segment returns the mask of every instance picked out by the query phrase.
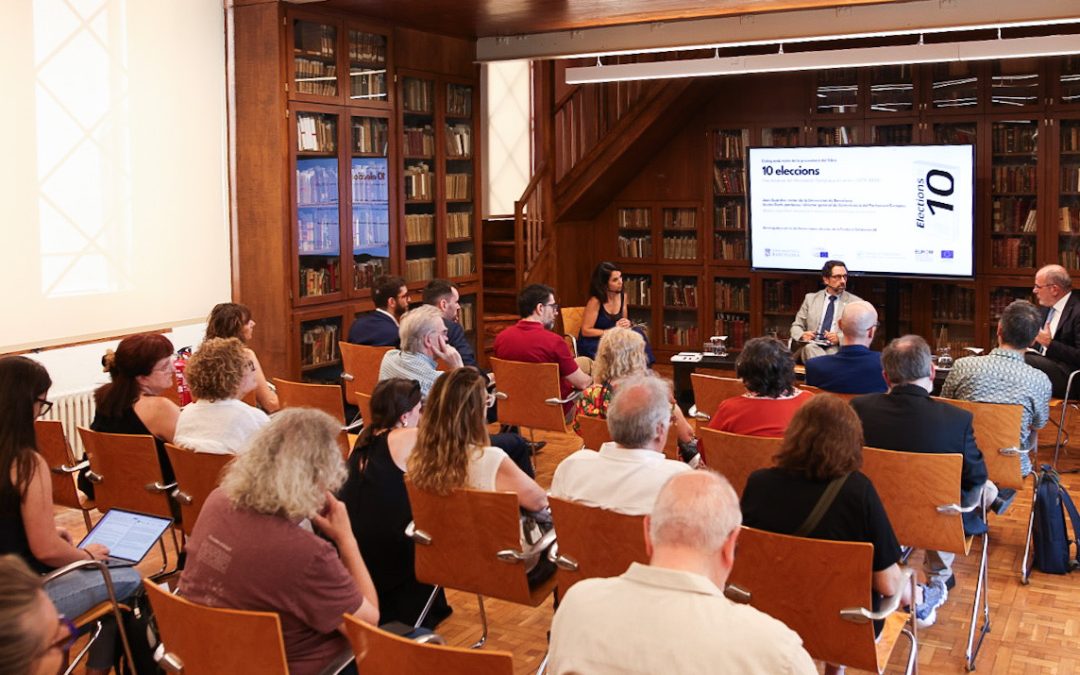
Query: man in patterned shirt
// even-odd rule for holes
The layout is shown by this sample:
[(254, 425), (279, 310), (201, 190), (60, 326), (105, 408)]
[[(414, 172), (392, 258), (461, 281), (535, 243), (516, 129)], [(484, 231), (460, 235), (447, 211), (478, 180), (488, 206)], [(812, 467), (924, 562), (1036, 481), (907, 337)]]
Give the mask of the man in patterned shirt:
[[(1045, 373), (1025, 363), (1024, 353), (1039, 331), (1041, 324), (1040, 311), (1030, 302), (1018, 300), (1009, 304), (1000, 317), (997, 332), (998, 346), (985, 356), (969, 357), (958, 360), (944, 383), (941, 393), (943, 397), (990, 403), (1018, 404), (1023, 407), (1021, 433), (1022, 449), (1033, 449), (1037, 442), (1037, 431), (1048, 422), (1051, 381)], [(1031, 461), (1029, 455), (1021, 455), (1021, 468), (1025, 477), (1031, 470)]]

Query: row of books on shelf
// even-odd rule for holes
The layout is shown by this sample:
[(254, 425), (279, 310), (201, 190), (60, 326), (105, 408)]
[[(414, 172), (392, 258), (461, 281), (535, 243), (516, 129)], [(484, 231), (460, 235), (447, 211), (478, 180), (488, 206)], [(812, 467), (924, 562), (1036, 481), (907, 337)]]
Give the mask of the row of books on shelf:
[(354, 99), (375, 100), (385, 99), (387, 95), (386, 76), (385, 72), (360, 70), (351, 70), (350, 75), (350, 98)]
[(339, 236), (337, 213), (333, 211), (319, 211), (314, 213), (308, 212), (301, 213), (298, 222), (298, 249), (300, 254), (329, 252), (333, 255), (337, 255)]
[(767, 128), (762, 130), (762, 145), (768, 147), (788, 147), (800, 145), (800, 129), (797, 127), (785, 127), (783, 128)]
[(651, 211), (647, 208), (620, 208), (617, 215), (618, 227), (621, 229), (635, 229), (648, 230), (650, 227), (650, 217)]
[(909, 145), (913, 142), (914, 127), (910, 124), (904, 124), (902, 125), (883, 125), (875, 127), (873, 131), (874, 135), (873, 143), (880, 145)]
[(664, 209), (663, 216), (664, 229), (671, 230), (695, 230), (697, 226), (696, 221), (697, 210), (693, 208), (676, 208), (672, 209)]
[(718, 309), (723, 309), (729, 311), (748, 312), (750, 305), (750, 290), (748, 282), (741, 282), (715, 281), (714, 286), (714, 301)]
[(335, 362), (339, 359), (338, 352), (338, 347), (340, 328), (336, 323), (322, 323), (303, 329), (301, 336), (301, 345), (300, 358), (302, 366), (313, 366)]
[(319, 60), (296, 56), (294, 60), (297, 93), (332, 97), (337, 95), (336, 66)]
[(992, 126), (992, 152), (997, 153), (1034, 153), (1037, 148), (1038, 124), (1033, 123), (1020, 125), (1008, 123), (996, 124)]
[(1060, 190), (1063, 192), (1070, 192), (1075, 193), (1080, 191), (1080, 166), (1076, 165), (1064, 165), (1061, 170), (1061, 183)]
[(730, 167), (714, 166), (714, 192), (717, 194), (742, 194), (745, 190), (745, 182), (743, 169)]
[(823, 127), (818, 127), (816, 137), (818, 146), (846, 146), (854, 143), (858, 143), (858, 130), (844, 126), (840, 126), (831, 128)]
[(696, 284), (692, 282), (676, 281), (663, 281), (663, 291), (664, 305), (670, 307), (684, 307), (688, 309), (693, 309), (698, 306), (697, 297), (697, 288)]
[(714, 257), (719, 260), (745, 260), (747, 257), (747, 243), (744, 235), (730, 235), (718, 234), (714, 236)]
[(385, 65), (387, 54), (387, 40), (385, 35), (349, 30), (348, 56), (351, 63), (359, 62), (369, 64)]
[(471, 187), (471, 174), (463, 173), (448, 173), (445, 177), (446, 199), (470, 199), (472, 194)]
[(430, 114), (433, 110), (434, 98), (433, 82), (424, 80), (406, 77), (403, 83), (403, 99), (402, 104), (405, 111), (409, 112)]
[(297, 183), (297, 202), (301, 205), (335, 205), (338, 201), (338, 174), (336, 168), (332, 163), (328, 166), (317, 165), (309, 167), (305, 162), (300, 162), (296, 171)]
[(789, 312), (793, 315), (802, 302), (806, 291), (805, 285), (799, 282), (784, 280), (764, 280), (763, 285), (763, 299), (764, 311), (776, 313)]
[(975, 302), (975, 290), (971, 288), (940, 284), (935, 284), (932, 288), (932, 317), (936, 320), (953, 320), (970, 321), (974, 320)]
[(302, 152), (320, 152), (331, 153), (336, 152), (337, 136), (336, 118), (328, 116), (309, 114), (298, 114), (296, 118), (298, 137), (298, 150)]
[(434, 218), (434, 214), (405, 214), (406, 238), (406, 244), (427, 243), (433, 243), (435, 239)]
[(1080, 204), (1075, 204), (1071, 206), (1066, 205), (1059, 208), (1059, 231), (1063, 233), (1080, 233)]
[(745, 148), (749, 143), (749, 134), (747, 130), (736, 130), (734, 131), (717, 131), (714, 137), (713, 160), (722, 161), (743, 161), (745, 154)]
[(466, 124), (448, 124), (446, 127), (446, 134), (445, 138), (447, 157), (453, 159), (466, 159), (471, 157), (471, 149), (472, 129), (470, 125)]
[(332, 25), (299, 20), (294, 22), (294, 47), (296, 53), (333, 57), (336, 49), (336, 28)]
[(1030, 300), (1030, 287), (1026, 291), (1019, 289), (1010, 289), (1001, 288), (991, 291), (989, 304), (991, 318), (995, 321), (999, 319), (1005, 308), (1011, 303), (1016, 300)]
[(1064, 249), (1059, 251), (1059, 264), (1069, 269), (1075, 269), (1080, 268), (1080, 250), (1073, 248), (1075, 249)]
[(1060, 136), (1062, 152), (1080, 152), (1080, 125), (1074, 122), (1063, 122), (1061, 128)]
[(749, 333), (749, 322), (745, 317), (741, 317), (737, 315), (718, 314), (714, 317), (713, 330), (712, 335), (724, 335), (728, 336), (727, 344), (728, 348), (736, 350), (741, 350)]
[(375, 258), (368, 256), (362, 256), (354, 261), (353, 272), (353, 285), (354, 289), (372, 288), (376, 278), (389, 273), (389, 260), (384, 258)]
[(1037, 226), (1037, 212), (1035, 199), (1030, 198), (995, 198), (992, 202), (991, 224), (992, 232), (1035, 233)]
[(1035, 252), (1034, 241), (1029, 238), (1002, 238), (993, 240), (991, 244), (992, 263), (995, 267), (1018, 268), (1033, 268), (1035, 264)]
[(737, 201), (725, 200), (725, 203), (714, 206), (714, 227), (724, 229), (746, 229), (744, 202), (741, 199)]
[(447, 115), (457, 117), (471, 117), (472, 95), (472, 87), (463, 85), (449, 84), (447, 88), (447, 99), (446, 103), (447, 111)]
[(453, 239), (460, 239), (467, 238), (472, 236), (472, 220), (473, 214), (471, 209), (464, 211), (447, 212), (447, 237)]
[(991, 186), (993, 191), (997, 193), (1008, 192), (1034, 192), (1037, 188), (1037, 166), (1033, 164), (1015, 164), (1013, 165), (996, 165), (991, 168)]
[(351, 193), (353, 203), (361, 202), (388, 201), (388, 185), (385, 160), (378, 159), (372, 161), (362, 162), (354, 161), (351, 168)]
[(324, 267), (301, 267), (299, 272), (300, 280), (300, 296), (305, 297), (323, 295), (340, 291), (340, 269), (336, 259), (328, 259)]
[(425, 163), (418, 163), (406, 165), (404, 173), (404, 193), (406, 199), (419, 200), (432, 200), (432, 175), (430, 166)]
[(407, 282), (411, 282), (429, 280), (435, 277), (436, 260), (433, 256), (429, 258), (421, 258), (406, 260), (405, 265), (404, 277)]
[(389, 137), (387, 121), (381, 118), (361, 117), (354, 117), (352, 122), (353, 142), (353, 152), (387, 155)]
[(627, 303), (631, 305), (644, 306), (648, 306), (652, 304), (652, 296), (651, 292), (652, 284), (651, 278), (638, 276), (624, 276), (624, 292)]
[(475, 329), (475, 304), (471, 302), (466, 303), (460, 303), (459, 310), (458, 320), (463, 329), (467, 332)]
[(470, 252), (454, 253), (446, 255), (447, 273), (448, 277), (459, 277), (472, 274), (476, 271), (474, 254)]
[(355, 246), (361, 247), (388, 246), (389, 240), (389, 214), (387, 210), (359, 209), (354, 208), (352, 223), (353, 241)]
[(434, 131), (431, 125), (426, 125), (418, 127), (405, 127), (403, 132), (404, 140), (403, 152), (408, 156), (422, 156), (429, 157), (434, 155), (435, 149)]
[(679, 346), (692, 346), (700, 349), (701, 343), (698, 326), (689, 324), (671, 324), (665, 323), (663, 327), (664, 343)]
[(631, 237), (620, 235), (617, 239), (617, 245), (620, 257), (627, 258), (645, 258), (652, 256), (652, 239), (650, 235)]
[(698, 240), (696, 236), (688, 235), (690, 236), (664, 236), (662, 240), (663, 254), (664, 258), (675, 260), (685, 260), (696, 259), (698, 256)]

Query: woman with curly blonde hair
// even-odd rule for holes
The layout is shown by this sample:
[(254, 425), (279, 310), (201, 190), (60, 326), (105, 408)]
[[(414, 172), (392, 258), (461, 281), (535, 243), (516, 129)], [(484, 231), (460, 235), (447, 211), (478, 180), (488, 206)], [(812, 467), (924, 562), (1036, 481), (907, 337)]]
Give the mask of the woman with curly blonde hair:
[[(376, 591), (357, 545), (346, 508), (331, 492), (341, 486), (347, 474), (337, 441), (341, 424), (319, 410), (297, 408), (281, 411), (252, 439), (249, 449), (230, 463), (220, 486), (208, 496), (188, 544), (188, 563), (180, 578), (180, 594), (194, 603), (233, 609), (276, 612), (281, 620), (289, 671), (294, 675), (315, 675), (349, 647), (342, 631), (342, 615), (348, 613), (377, 626), (379, 613)], [(311, 532), (314, 526), (328, 541)]]
[[(606, 330), (600, 340), (592, 370), (594, 383), (583, 391), (577, 402), (578, 414), (606, 419), (608, 407), (619, 382), (628, 378), (652, 374), (647, 365), (646, 344), (640, 334), (628, 328), (616, 327)], [(672, 431), (677, 434), (684, 461), (690, 462), (697, 454), (693, 430), (678, 407), (673, 405), (672, 418)]]
[(188, 384), (196, 400), (182, 410), (176, 427), (175, 444), (201, 452), (215, 454), (237, 454), (243, 450), (250, 437), (269, 422), (269, 417), (262, 411), (239, 400), (256, 386), (255, 368), (242, 342), (236, 338), (209, 338), (189, 360), (185, 372)]

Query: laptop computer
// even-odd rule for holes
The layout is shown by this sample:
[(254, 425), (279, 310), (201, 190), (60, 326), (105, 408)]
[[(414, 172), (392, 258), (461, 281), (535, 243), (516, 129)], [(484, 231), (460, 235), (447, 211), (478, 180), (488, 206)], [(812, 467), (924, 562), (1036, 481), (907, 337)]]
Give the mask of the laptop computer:
[(140, 562), (172, 523), (172, 519), (113, 508), (102, 517), (77, 547), (83, 548), (91, 544), (100, 544), (106, 546), (110, 553), (105, 562), (111, 567), (119, 567), (132, 566)]

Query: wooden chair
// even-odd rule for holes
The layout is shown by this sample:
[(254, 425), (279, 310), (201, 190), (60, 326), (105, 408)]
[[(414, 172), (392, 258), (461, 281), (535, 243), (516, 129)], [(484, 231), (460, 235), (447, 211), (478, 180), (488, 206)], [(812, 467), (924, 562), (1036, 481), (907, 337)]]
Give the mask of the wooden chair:
[(585, 307), (559, 307), (559, 314), (562, 318), (563, 332), (563, 338), (568, 344), (570, 348), (570, 353), (576, 356), (578, 355), (577, 346), (578, 335), (581, 331), (581, 322), (585, 315)]
[[(49, 583), (68, 574), (79, 571), (99, 572), (103, 576), (107, 599), (77, 617), (68, 617), (80, 632), (111, 614), (120, 637), (123, 654), (132, 670), (134, 662), (128, 638), (125, 631), (121, 611), (129, 609), (118, 602), (106, 562), (99, 560), (80, 560), (57, 569), (44, 576), (43, 583), (47, 588)], [(67, 672), (71, 672), (74, 668), (88, 652), (92, 643), (98, 638), (95, 631), (76, 655), (70, 659), (70, 666)]]
[(198, 453), (192, 450), (166, 443), (165, 447), (174, 471), (177, 483), (176, 498), (180, 505), (182, 515), (181, 526), (184, 533), (190, 536), (193, 530), (202, 507), (210, 493), (218, 486), (225, 466), (233, 459), (233, 455)]
[(842, 399), (846, 401), (849, 401), (860, 394), (841, 393), (828, 391), (812, 385), (808, 385), (801, 383), (797, 386), (803, 390), (807, 391), (816, 395), (819, 394), (828, 394)]
[(495, 376), (498, 404), (498, 420), (501, 424), (527, 428), (569, 433), (562, 404), (575, 400), (581, 393), (576, 391), (565, 399), (561, 398), (560, 385), (561, 381), (557, 363), (529, 363), (505, 360), (492, 357), (490, 361)]
[[(583, 439), (584, 448), (598, 451), (602, 444), (612, 440), (608, 431), (606, 419), (581, 414), (574, 419), (579, 428), (575, 433)], [(669, 432), (664, 447), (664, 454), (667, 459), (681, 461), (678, 444), (678, 437), (673, 428), (669, 428)]]
[[(487, 641), (488, 627), (483, 598), (487, 596), (531, 607), (538, 607), (554, 589), (556, 581), (554, 576), (533, 588), (529, 587), (521, 544), (520, 518), (517, 497), (513, 493), (456, 489), (445, 497), (417, 488), (409, 479), (405, 480), (414, 519), (405, 532), (415, 543), (415, 575), (420, 582), (477, 594), (483, 630), (482, 635), (472, 648), (478, 648)], [(552, 529), (538, 545), (543, 548), (555, 541), (555, 533)], [(423, 614), (417, 621), (417, 626), (423, 622)]]
[(704, 427), (698, 428), (699, 448), (704, 464), (710, 469), (717, 471), (728, 479), (736, 493), (741, 498), (749, 476), (754, 470), (774, 466), (774, 457), (779, 450), (782, 439), (778, 438), (749, 436), (720, 431)]
[(504, 651), (478, 651), (429, 643), (425, 644), (389, 633), (349, 615), (345, 615), (346, 634), (353, 648), (358, 669), (366, 675), (397, 675), (401, 673), (439, 673), (443, 675), (510, 675), (514, 672), (512, 654)]
[(344, 405), (342, 401), (342, 387), (335, 385), (313, 384), (303, 383), (274, 378), (273, 383), (277, 391), (282, 408), (297, 407), (308, 407), (320, 410), (328, 414), (343, 425), (342, 431), (339, 437), (339, 444), (342, 450), (343, 457), (347, 458), (351, 450), (348, 433), (360, 425), (356, 424), (346, 425)]
[(339, 348), (342, 356), (343, 370), (341, 377), (345, 385), (345, 400), (352, 405), (358, 405), (355, 394), (360, 393), (371, 395), (378, 380), (378, 376), (383, 356), (393, 347), (378, 347), (354, 344), (344, 341), (339, 341)]
[(95, 503), (78, 490), (74, 477), (89, 464), (86, 460), (77, 461), (66, 437), (62, 422), (58, 420), (35, 420), (35, 429), (38, 451), (44, 458), (49, 466), (54, 504), (81, 511), (88, 532), (93, 527), (89, 512), (96, 508)]
[(359, 392), (355, 392), (355, 404), (358, 408), (361, 419), (367, 424), (371, 418), (371, 394)]
[(549, 501), (559, 541), (549, 552), (549, 557), (557, 566), (557, 584), (561, 596), (576, 582), (588, 578), (617, 576), (625, 572), (632, 562), (648, 563), (643, 526), (644, 516), (632, 516), (550, 496)]
[[(883, 673), (901, 633), (910, 641), (906, 672), (914, 672), (918, 648), (915, 623), (911, 613), (900, 610), (900, 593), (884, 600), (880, 611), (876, 613), (866, 606), (872, 595), (872, 575), (873, 545), (866, 542), (843, 542), (802, 538), (743, 527), (738, 540), (738, 552), (724, 593), (731, 599), (748, 604), (782, 622), (799, 634), (808, 653), (815, 659), (878, 673)], [(874, 619), (885, 621), (880, 636), (875, 640)], [(913, 570), (905, 570), (905, 583), (914, 588)]]
[(720, 403), (727, 399), (746, 394), (746, 389), (741, 380), (734, 378), (711, 376), (698, 373), (691, 373), (691, 382), (697, 413), (695, 417), (699, 420), (707, 422), (715, 412)]
[[(176, 487), (176, 482), (164, 483), (155, 438), (149, 435), (110, 434), (79, 427), (78, 432), (86, 449), (90, 465), (88, 477), (95, 487), (95, 505), (102, 514), (114, 508), (150, 514), (166, 518), (174, 518), (173, 504), (171, 494)], [(162, 556), (162, 567), (154, 576), (164, 575), (168, 566), (168, 556), (164, 539), (159, 539)], [(175, 552), (181, 550), (174, 529), (170, 528)]]
[[(898, 540), (902, 545), (915, 548), (951, 552), (963, 555), (969, 554), (973, 538), (965, 534), (962, 513), (976, 510), (979, 505), (962, 507), (960, 497), (961, 472), (963, 459), (961, 455), (894, 451), (863, 447), (863, 465), (861, 471), (870, 478), (881, 499)], [(990, 628), (989, 597), (987, 585), (988, 575), (988, 533), (981, 532), (982, 546), (977, 583), (972, 608), (966, 656), (968, 670), (974, 670), (976, 658), (983, 639)], [(979, 640), (975, 643), (976, 625), (981, 604), (983, 619)]]

